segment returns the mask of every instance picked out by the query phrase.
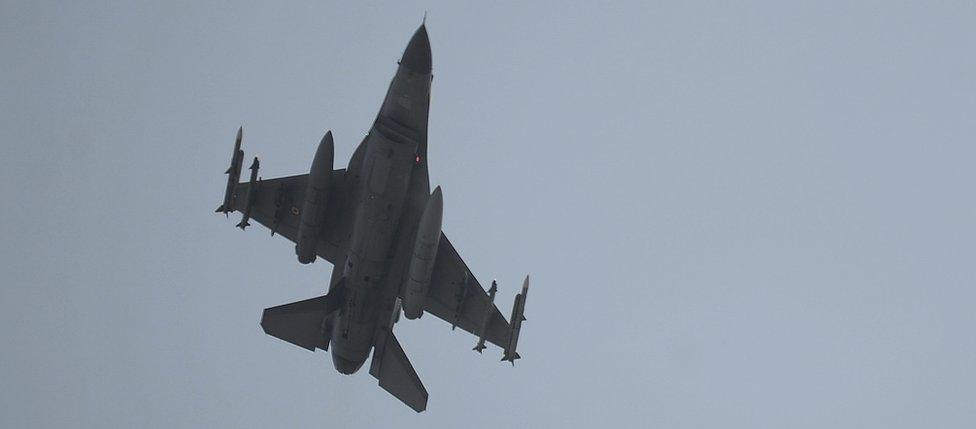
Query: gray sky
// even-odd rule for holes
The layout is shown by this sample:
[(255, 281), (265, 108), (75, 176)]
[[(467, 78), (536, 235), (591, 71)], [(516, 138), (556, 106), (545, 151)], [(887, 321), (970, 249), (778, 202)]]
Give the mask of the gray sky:
[[(1, 1), (0, 6), (0, 217), (0, 327), (0, 427), (513, 427), (618, 425), (623, 427), (968, 428), (976, 426), (975, 200), (976, 166), (976, 6), (971, 2), (749, 2), (742, 4), (584, 2), (567, 6), (445, 2), (356, 3), (354, 7), (315, 2), (277, 4)], [(245, 124), (244, 151), (261, 157), (264, 178), (302, 173), (326, 128), (336, 133), (336, 163), (342, 166), (374, 118), (402, 50), (427, 9), (434, 62), (430, 136), (431, 180), (445, 191), (445, 230), (482, 283), (500, 279), (499, 307), (507, 314), (522, 275), (533, 274), (518, 366), (499, 363), (500, 351), (471, 352), (475, 339), (432, 317), (398, 324), (396, 332), (431, 394), (428, 411), (418, 416), (378, 387), (366, 371), (347, 377), (336, 373), (326, 352), (310, 353), (263, 334), (258, 324), (262, 308), (322, 294), (332, 266), (296, 264), (291, 244), (257, 226), (242, 233), (216, 213), (235, 130)]]

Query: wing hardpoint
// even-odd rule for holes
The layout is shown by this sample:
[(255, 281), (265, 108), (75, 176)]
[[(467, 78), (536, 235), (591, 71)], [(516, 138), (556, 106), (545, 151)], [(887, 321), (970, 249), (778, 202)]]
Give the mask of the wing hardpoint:
[(478, 336), (484, 335), (485, 340), (504, 349), (508, 349), (511, 332), (511, 327), (480, 284), (470, 271), (446, 236), (442, 234), (431, 279), (430, 287), (426, 300), (425, 310), (461, 329)]
[[(248, 227), (247, 219), (253, 219), (270, 229), (273, 234), (279, 234), (293, 242), (297, 242), (300, 217), (309, 174), (239, 183), (234, 187), (232, 199), (232, 209), (244, 214), (244, 220), (237, 226)], [(325, 227), (322, 233), (322, 239), (318, 241), (316, 252), (319, 256), (334, 264), (336, 260), (342, 257), (343, 234), (339, 224), (340, 212), (342, 205), (345, 170), (333, 170), (329, 198), (330, 203), (326, 210)], [(254, 196), (250, 196), (252, 186), (257, 190)]]

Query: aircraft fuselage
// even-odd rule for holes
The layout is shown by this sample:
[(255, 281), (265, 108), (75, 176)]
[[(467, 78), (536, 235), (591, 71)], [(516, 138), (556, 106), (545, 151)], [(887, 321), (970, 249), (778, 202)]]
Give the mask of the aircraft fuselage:
[(391, 276), (391, 266), (395, 256), (394, 237), (409, 235), (399, 233), (399, 229), (416, 225), (401, 225), (401, 217), (415, 171), (426, 166), (421, 160), (426, 154), (426, 138), (431, 76), (429, 43), (425, 32), (418, 32), (408, 46), (374, 124), (362, 144), (361, 164), (354, 155), (349, 168), (350, 172), (359, 172), (352, 180), (354, 208), (349, 249), (344, 266), (334, 268), (341, 271), (345, 289), (345, 305), (335, 316), (330, 346), (334, 364), (339, 372), (349, 374), (356, 372), (366, 360), (373, 345), (376, 326), (391, 315), (381, 310), (391, 307), (386, 300), (395, 299), (395, 289), (400, 287), (399, 276)]

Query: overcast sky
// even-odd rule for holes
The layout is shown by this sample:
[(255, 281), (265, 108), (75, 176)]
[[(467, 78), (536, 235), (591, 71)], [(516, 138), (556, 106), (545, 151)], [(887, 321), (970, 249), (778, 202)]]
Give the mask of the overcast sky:
[[(499, 427), (976, 428), (976, 192), (976, 6), (971, 2), (715, 2), (585, 2), (565, 5), (486, 2), (294, 3), (0, 1), (0, 427)], [(402, 51), (426, 10), (434, 67), (429, 139), (431, 183), (445, 189), (444, 229), (482, 284), (499, 279), (498, 305), (506, 315), (524, 274), (534, 278), (516, 367), (498, 361), (502, 351), (471, 352), (476, 339), (432, 317), (398, 323), (396, 333), (430, 393), (429, 409), (419, 416), (377, 386), (367, 372), (340, 376), (326, 352), (311, 353), (263, 334), (258, 324), (263, 308), (323, 294), (332, 267), (326, 262), (299, 266), (290, 243), (258, 226), (243, 232), (214, 211), (222, 196), (234, 134), (243, 123), (246, 156), (261, 156), (263, 177), (305, 173), (322, 134), (331, 128), (336, 138), (336, 164), (342, 167), (374, 119)]]

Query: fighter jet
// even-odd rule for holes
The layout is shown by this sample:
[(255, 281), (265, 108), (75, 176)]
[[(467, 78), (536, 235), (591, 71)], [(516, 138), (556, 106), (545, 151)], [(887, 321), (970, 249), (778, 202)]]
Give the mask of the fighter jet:
[(426, 409), (428, 393), (392, 330), (401, 313), (408, 319), (417, 319), (427, 312), (478, 337), (474, 350), (481, 353), (489, 342), (503, 349), (502, 360), (512, 363), (521, 356), (516, 352), (528, 288), (528, 275), (515, 301), (509, 322), (493, 303), (497, 288), (494, 281), (487, 294), (441, 229), (444, 198), (440, 187), (430, 191), (427, 158), (428, 114), (432, 76), (430, 44), (425, 26), (421, 25), (409, 41), (376, 119), (344, 169), (333, 169), (334, 143), (331, 130), (321, 139), (307, 174), (265, 180), (258, 177), (259, 162), (256, 156), (250, 166), (250, 181), (239, 183), (244, 158), (241, 127), (236, 136), (223, 203), (217, 213), (241, 212), (239, 228), (244, 229), (254, 220), (295, 243), (296, 259), (304, 265), (321, 258), (334, 265), (327, 295), (265, 309), (260, 324), (267, 334), (306, 349), (330, 351), (335, 369), (342, 374), (355, 374), (373, 351), (369, 372), (382, 388), (419, 413)]

